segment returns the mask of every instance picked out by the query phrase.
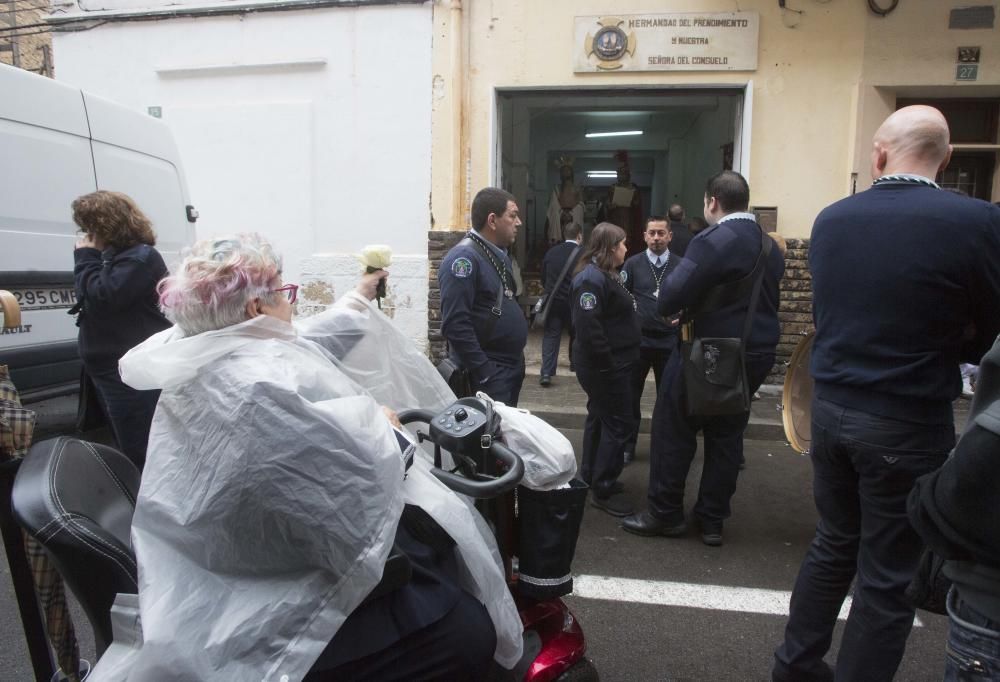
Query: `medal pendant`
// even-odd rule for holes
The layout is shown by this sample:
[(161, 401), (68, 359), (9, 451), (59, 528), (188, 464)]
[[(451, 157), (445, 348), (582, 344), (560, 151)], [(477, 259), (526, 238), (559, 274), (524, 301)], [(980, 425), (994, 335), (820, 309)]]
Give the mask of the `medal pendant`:
[(654, 289), (653, 296), (654, 298), (658, 299), (659, 290), (657, 288), (655, 291)]
[(505, 289), (504, 293), (505, 295), (508, 299), (512, 299), (514, 295), (514, 293), (512, 290), (508, 288), (509, 289)]

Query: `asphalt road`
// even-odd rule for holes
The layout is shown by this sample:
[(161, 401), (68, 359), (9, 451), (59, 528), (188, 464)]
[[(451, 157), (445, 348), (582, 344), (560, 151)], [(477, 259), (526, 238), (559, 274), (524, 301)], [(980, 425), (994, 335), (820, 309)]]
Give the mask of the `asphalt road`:
[[(748, 468), (742, 473), (734, 505), (734, 516), (725, 526), (725, 545), (719, 549), (704, 546), (694, 530), (685, 538), (640, 538), (621, 531), (618, 520), (587, 507), (573, 568), (576, 575), (634, 579), (633, 585), (657, 584), (662, 581), (708, 587), (717, 586), (790, 591), (800, 562), (813, 533), (815, 515), (810, 492), (811, 469), (808, 459), (794, 454), (783, 442), (747, 441)], [(785, 616), (743, 612), (740, 601), (723, 589), (712, 607), (675, 606), (605, 599), (602, 594), (566, 598), (585, 631), (590, 656), (605, 682), (647, 680), (768, 680), (773, 649), (781, 642)], [(947, 623), (944, 617), (921, 614), (922, 626), (914, 628), (897, 680), (916, 682), (941, 679)], [(0, 680), (30, 680), (31, 675), (5, 560), (0, 558)], [(628, 494), (637, 505), (643, 505), (648, 467), (647, 440), (640, 440), (639, 460), (622, 475)], [(78, 608), (74, 617), (81, 634), (81, 649), (85, 657), (93, 657), (92, 636)], [(689, 498), (692, 503), (701, 461), (697, 457), (689, 484)], [(579, 450), (580, 431), (564, 430)], [(834, 662), (842, 621), (828, 660)]]

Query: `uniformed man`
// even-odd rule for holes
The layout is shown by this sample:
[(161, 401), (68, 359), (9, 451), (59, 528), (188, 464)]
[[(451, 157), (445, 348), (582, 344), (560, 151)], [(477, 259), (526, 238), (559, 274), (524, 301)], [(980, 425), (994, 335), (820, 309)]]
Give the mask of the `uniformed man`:
[[(648, 495), (649, 509), (624, 519), (623, 529), (639, 535), (680, 536), (686, 532), (683, 503), (685, 483), (697, 447), (696, 434), (702, 430), (704, 442), (704, 466), (694, 513), (700, 522), (702, 542), (711, 546), (721, 546), (723, 521), (730, 515), (730, 500), (736, 488), (743, 433), (750, 413), (696, 418), (687, 415), (681, 353), (676, 353), (669, 359), (663, 375), (653, 415), (650, 474)], [(711, 227), (694, 236), (683, 259), (661, 285), (657, 312), (666, 317), (685, 309), (694, 309), (694, 335), (703, 338), (714, 337), (741, 338), (747, 317), (750, 295), (741, 296), (710, 311), (700, 312), (696, 309), (707, 293), (717, 285), (739, 281), (752, 272), (766, 240), (770, 240), (748, 211), (750, 189), (741, 174), (727, 170), (709, 179), (704, 199), (704, 214)], [(746, 378), (751, 394), (759, 387), (772, 367), (780, 330), (777, 314), (780, 280), (784, 271), (784, 261), (778, 248), (771, 248), (765, 265), (760, 295), (745, 348)]]
[(639, 359), (635, 366), (632, 379), (633, 410), (636, 422), (636, 431), (625, 451), (624, 461), (626, 465), (633, 461), (641, 418), (641, 398), (649, 372), (652, 368), (657, 388), (659, 388), (662, 372), (667, 360), (677, 344), (677, 318), (668, 321), (659, 314), (657, 307), (660, 285), (680, 260), (668, 250), (672, 240), (672, 231), (666, 219), (661, 216), (649, 216), (643, 236), (647, 247), (646, 251), (632, 256), (626, 260), (621, 272), (626, 287), (634, 296), (638, 306), (638, 312), (641, 323), (641, 342)]
[(527, 338), (527, 321), (516, 299), (512, 264), (507, 250), (513, 243), (521, 222), (515, 197), (501, 189), (489, 187), (479, 191), (473, 200), (471, 212), (473, 230), (444, 257), (438, 273), (441, 293), (441, 331), (448, 343), (450, 358), (469, 373), (473, 391), (483, 391), (494, 399), (509, 405), (516, 405), (524, 376), (524, 349)]
[(542, 350), (542, 364), (540, 376), (540, 385), (547, 388), (551, 383), (551, 379), (556, 373), (561, 338), (564, 331), (569, 331), (570, 357), (571, 372), (573, 367), (572, 356), (572, 347), (574, 335), (569, 304), (569, 295), (576, 262), (580, 254), (582, 239), (582, 226), (577, 223), (568, 223), (563, 229), (565, 241), (549, 248), (544, 255), (541, 272), (546, 298), (545, 304), (546, 309)]

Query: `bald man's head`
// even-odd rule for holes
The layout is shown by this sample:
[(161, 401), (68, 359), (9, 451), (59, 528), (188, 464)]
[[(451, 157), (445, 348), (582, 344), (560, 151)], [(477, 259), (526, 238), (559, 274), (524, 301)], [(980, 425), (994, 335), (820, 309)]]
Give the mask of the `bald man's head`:
[(922, 105), (914, 105), (897, 110), (885, 120), (873, 138), (872, 169), (873, 177), (896, 173), (914, 173), (933, 178), (947, 163), (951, 153), (948, 124), (941, 112), (933, 107)]

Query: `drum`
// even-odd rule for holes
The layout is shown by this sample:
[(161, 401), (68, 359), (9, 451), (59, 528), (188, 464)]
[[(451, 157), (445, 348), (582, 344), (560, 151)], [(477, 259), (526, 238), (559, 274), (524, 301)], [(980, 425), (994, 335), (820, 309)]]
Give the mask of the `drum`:
[(808, 454), (811, 441), (811, 406), (814, 384), (809, 369), (814, 333), (811, 331), (806, 334), (797, 345), (791, 356), (786, 372), (783, 388), (781, 411), (785, 435), (792, 448), (803, 454)]
[(3, 323), (0, 328), (7, 329), (14, 329), (20, 326), (21, 322), (20, 308), (14, 295), (9, 292), (4, 290), (0, 290), (0, 311), (3, 315)]

